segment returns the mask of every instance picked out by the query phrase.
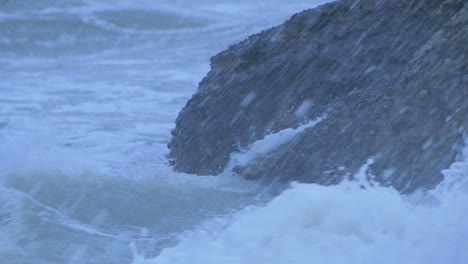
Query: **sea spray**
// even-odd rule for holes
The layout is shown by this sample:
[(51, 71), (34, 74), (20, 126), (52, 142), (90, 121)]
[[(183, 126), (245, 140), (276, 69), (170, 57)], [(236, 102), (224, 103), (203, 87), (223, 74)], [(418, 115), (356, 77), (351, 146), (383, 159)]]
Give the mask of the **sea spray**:
[[(218, 219), (180, 237), (180, 243), (173, 248), (165, 249), (156, 259), (134, 262), (134, 264), (189, 263), (296, 263), (317, 263), (330, 264), (353, 263), (359, 264), (390, 263), (426, 264), (452, 263), (461, 264), (468, 260), (468, 253), (464, 248), (468, 243), (468, 227), (465, 220), (468, 208), (468, 193), (463, 184), (442, 184), (434, 190), (423, 193), (417, 201), (401, 194), (392, 188), (380, 186), (376, 183), (363, 187), (363, 181), (369, 173), (368, 167), (370, 160), (361, 169), (352, 182), (347, 180), (336, 186), (327, 186), (293, 183), (290, 188), (265, 205), (249, 207), (234, 215)], [(449, 182), (451, 177), (466, 179), (468, 175), (468, 163), (466, 159), (455, 163), (443, 173)]]

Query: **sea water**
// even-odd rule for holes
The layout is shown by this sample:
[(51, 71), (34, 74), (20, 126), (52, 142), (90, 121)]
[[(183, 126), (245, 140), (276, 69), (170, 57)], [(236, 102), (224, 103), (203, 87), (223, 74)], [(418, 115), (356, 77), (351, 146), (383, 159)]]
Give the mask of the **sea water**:
[[(294, 183), (279, 195), (260, 184), (240, 179), (228, 170), (219, 177), (198, 177), (172, 172), (165, 157), (177, 113), (196, 90), (198, 83), (209, 70), (209, 58), (230, 45), (264, 29), (281, 23), (294, 13), (328, 1), (181, 0), (67, 0), (22, 1), (0, 0), (0, 263), (333, 263), (467, 263), (467, 189), (463, 179), (467, 174), (466, 154), (444, 172), (448, 179), (434, 191), (403, 196), (391, 189), (357, 182), (345, 182), (338, 186), (328, 187)], [(250, 148), (232, 155), (231, 163), (245, 163), (257, 154), (271, 149), (319, 121), (315, 120), (301, 128), (285, 130), (267, 137)], [(364, 163), (360, 175), (370, 173)]]

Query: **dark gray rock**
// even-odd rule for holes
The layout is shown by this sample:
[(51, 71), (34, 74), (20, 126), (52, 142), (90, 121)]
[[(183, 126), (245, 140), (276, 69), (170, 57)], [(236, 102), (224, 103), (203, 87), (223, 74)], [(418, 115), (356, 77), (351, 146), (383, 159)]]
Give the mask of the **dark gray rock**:
[(297, 14), (284, 24), (255, 35), (212, 58), (212, 69), (200, 84), (198, 90), (179, 114), (170, 145), (170, 158), (176, 170), (201, 175), (216, 175), (223, 171), (232, 153), (248, 146), (268, 134), (292, 127), (326, 114), (326, 118), (313, 128), (309, 128), (289, 142), (247, 164), (234, 168), (238, 174), (254, 179), (294, 180), (324, 184), (336, 184), (346, 175), (353, 175), (371, 156), (375, 161), (371, 168), (380, 181), (389, 184), (404, 192), (409, 192), (419, 187), (428, 188), (435, 186), (442, 178), (440, 171), (457, 159), (468, 124), (468, 59), (468, 4), (466, 0), (431, 1), (379, 0), (346, 0), (329, 4)]

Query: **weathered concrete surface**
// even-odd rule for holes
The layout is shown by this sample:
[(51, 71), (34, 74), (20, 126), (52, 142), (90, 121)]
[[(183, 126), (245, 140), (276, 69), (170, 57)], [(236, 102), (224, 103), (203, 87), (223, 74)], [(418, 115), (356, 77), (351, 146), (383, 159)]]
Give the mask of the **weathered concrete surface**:
[(216, 175), (223, 171), (231, 154), (272, 132), (299, 125), (326, 113), (327, 118), (313, 128), (308, 129), (288, 143), (246, 165), (234, 168), (237, 173), (249, 178), (292, 180), (325, 184), (338, 183), (345, 175), (354, 173), (372, 156), (376, 162), (370, 167), (382, 182), (391, 184), (401, 191), (407, 192), (419, 187), (432, 187), (442, 179), (441, 171), (457, 159), (468, 124), (468, 0), (431, 1), (379, 0), (344, 0), (297, 14), (284, 24), (251, 37), (212, 58), (212, 69), (200, 84), (198, 90), (179, 114), (170, 145), (170, 158), (176, 170), (201, 175)]

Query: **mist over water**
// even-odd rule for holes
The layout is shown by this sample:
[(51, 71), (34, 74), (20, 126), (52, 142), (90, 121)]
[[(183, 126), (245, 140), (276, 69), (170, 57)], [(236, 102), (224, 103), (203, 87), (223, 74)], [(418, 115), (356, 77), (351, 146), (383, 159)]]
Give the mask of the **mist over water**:
[[(167, 146), (177, 113), (196, 90), (198, 83), (209, 70), (209, 58), (230, 45), (264, 29), (281, 23), (294, 13), (329, 1), (275, 0), (264, 2), (221, 0), (171, 1), (129, 0), (125, 1), (75, 0), (18, 1), (0, 0), (0, 263), (317, 263), (465, 263), (468, 258), (461, 245), (467, 245), (468, 230), (463, 222), (467, 209), (466, 184), (459, 179), (467, 177), (466, 157), (446, 171), (447, 183), (431, 193), (403, 197), (394, 190), (381, 187), (361, 189), (356, 182), (333, 187), (296, 184), (274, 199), (268, 189), (256, 183), (238, 179), (228, 171), (218, 177), (196, 177), (173, 172), (166, 162)], [(243, 154), (235, 154), (232, 162), (244, 162), (254, 154), (290, 138), (291, 130), (268, 137), (274, 141), (259, 142)]]

